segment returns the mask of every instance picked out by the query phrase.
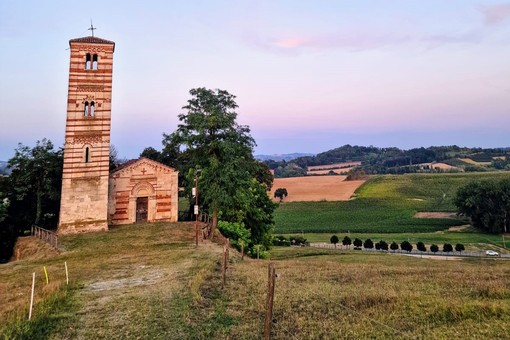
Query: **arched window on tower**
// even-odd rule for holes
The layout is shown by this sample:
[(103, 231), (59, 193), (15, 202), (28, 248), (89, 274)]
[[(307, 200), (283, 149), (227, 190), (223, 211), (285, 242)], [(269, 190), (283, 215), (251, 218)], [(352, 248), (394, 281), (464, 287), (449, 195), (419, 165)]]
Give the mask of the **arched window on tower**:
[(98, 68), (98, 55), (96, 54), (94, 54), (92, 60), (92, 68), (93, 70), (97, 70)]
[(92, 117), (94, 117), (95, 113), (94, 115), (95, 107), (95, 103), (93, 100), (90, 104), (89, 116), (90, 115)]
[(87, 70), (91, 69), (91, 55), (92, 54), (88, 53), (86, 55), (86, 60), (85, 69)]
[(84, 109), (83, 116), (88, 116), (90, 111), (89, 110), (90, 106), (89, 108), (89, 102), (87, 101), (85, 101), (84, 105)]
[(84, 157), (85, 163), (88, 163), (90, 159), (90, 152), (89, 147), (86, 147), (85, 150), (85, 159)]

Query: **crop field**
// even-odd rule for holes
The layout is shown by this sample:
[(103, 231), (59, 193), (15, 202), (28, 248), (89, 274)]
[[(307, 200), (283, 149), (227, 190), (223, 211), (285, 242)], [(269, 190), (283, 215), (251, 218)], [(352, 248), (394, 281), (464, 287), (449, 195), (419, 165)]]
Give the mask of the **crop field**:
[(506, 172), (495, 173), (437, 174), (426, 174), (387, 176), (376, 176), (371, 178), (355, 191), (355, 200), (330, 202), (283, 202), (277, 209), (275, 213), (275, 233), (335, 233), (339, 232), (376, 233), (396, 233), (431, 232), (444, 230), (450, 227), (466, 224), (466, 221), (447, 219), (423, 219), (413, 218), (417, 211), (440, 211), (451, 212), (456, 210), (452, 201), (458, 188), (473, 180), (487, 178), (509, 177), (510, 173)]
[(274, 193), (277, 188), (286, 188), (288, 192), (288, 196), (284, 198), (284, 202), (309, 201), (336, 201), (347, 200), (351, 198), (355, 191), (365, 181), (345, 181), (346, 176), (308, 176), (304, 177), (280, 178), (275, 178), (270, 196), (274, 198)]

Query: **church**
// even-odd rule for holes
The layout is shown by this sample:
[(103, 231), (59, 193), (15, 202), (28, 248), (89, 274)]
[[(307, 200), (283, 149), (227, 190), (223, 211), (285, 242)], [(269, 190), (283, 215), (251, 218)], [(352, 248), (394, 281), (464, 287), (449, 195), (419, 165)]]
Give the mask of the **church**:
[(113, 56), (116, 43), (94, 36), (92, 27), (92, 36), (84, 37), (70, 40), (70, 59), (63, 169), (61, 199), (58, 234), (66, 234), (108, 230), (109, 225), (164, 221), (169, 222), (176, 222), (178, 218), (178, 172), (173, 168), (146, 158), (130, 161), (111, 172), (109, 171)]

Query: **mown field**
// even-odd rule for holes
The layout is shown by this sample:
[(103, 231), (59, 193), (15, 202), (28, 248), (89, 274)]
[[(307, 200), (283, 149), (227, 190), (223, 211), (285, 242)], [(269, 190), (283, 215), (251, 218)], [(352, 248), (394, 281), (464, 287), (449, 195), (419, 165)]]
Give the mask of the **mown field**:
[(372, 177), (356, 190), (355, 195), (356, 199), (348, 201), (295, 202), (281, 203), (275, 213), (275, 234), (308, 233), (421, 233), (445, 230), (450, 227), (464, 224), (467, 222), (448, 219), (420, 219), (414, 218), (415, 213), (421, 211), (443, 211), (447, 212), (456, 211), (452, 200), (458, 188), (474, 180), (488, 178), (509, 177), (510, 173), (506, 172), (496, 173), (431, 174), (400, 175), (396, 176), (389, 175)]

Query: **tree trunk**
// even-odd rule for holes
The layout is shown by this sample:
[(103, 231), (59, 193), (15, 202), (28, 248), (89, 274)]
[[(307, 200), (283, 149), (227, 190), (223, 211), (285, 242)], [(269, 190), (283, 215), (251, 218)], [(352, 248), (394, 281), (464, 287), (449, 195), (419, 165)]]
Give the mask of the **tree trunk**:
[(40, 185), (37, 189), (36, 194), (36, 214), (34, 224), (38, 226), (40, 226), (41, 219), (42, 213), (42, 191), (40, 187)]
[(218, 221), (217, 218), (217, 208), (213, 209), (212, 221), (211, 228), (209, 236), (209, 240), (211, 240), (214, 234), (214, 232), (217, 226)]

